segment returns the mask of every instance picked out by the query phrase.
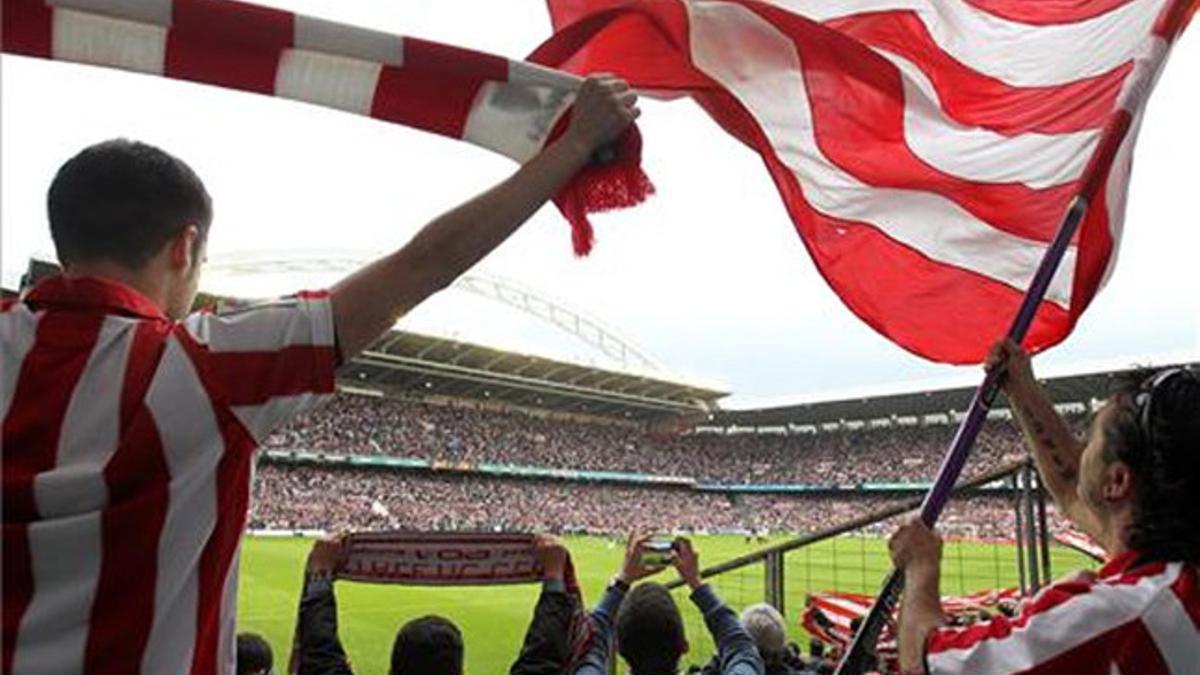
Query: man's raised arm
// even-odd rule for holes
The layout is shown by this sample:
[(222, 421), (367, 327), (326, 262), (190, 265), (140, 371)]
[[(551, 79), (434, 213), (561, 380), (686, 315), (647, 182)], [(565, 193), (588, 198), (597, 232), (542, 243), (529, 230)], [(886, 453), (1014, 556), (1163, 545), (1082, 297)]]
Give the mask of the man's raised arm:
[(994, 346), (987, 360), (987, 369), (1004, 368), (1001, 385), (1009, 401), (1011, 408), (1023, 431), (1036, 463), (1041, 477), (1057, 505), (1081, 530), (1094, 537), (1100, 536), (1100, 528), (1088, 510), (1080, 505), (1076, 490), (1081, 456), (1085, 445), (1056, 411), (1034, 376), (1028, 355), (1014, 342), (1007, 340)]
[(637, 116), (636, 96), (624, 81), (609, 77), (589, 78), (580, 89), (566, 133), (499, 185), (430, 222), (403, 248), (372, 263), (339, 282), (332, 290), (332, 308), (341, 356), (345, 362), (389, 329), (399, 318), (436, 291), (443, 289), (504, 241), (587, 164), (595, 150), (615, 140)]

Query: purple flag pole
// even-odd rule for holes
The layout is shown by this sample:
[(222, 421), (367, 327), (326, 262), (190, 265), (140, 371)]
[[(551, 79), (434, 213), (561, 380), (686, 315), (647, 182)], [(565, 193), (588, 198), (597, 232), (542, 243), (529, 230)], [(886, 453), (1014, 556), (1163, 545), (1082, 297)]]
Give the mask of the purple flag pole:
[[(1042, 259), (1007, 335), (1018, 344), (1023, 340), (1066, 251), (1088, 209), (1089, 201), (1107, 172), (1098, 169), (1110, 166), (1119, 147), (1130, 127), (1130, 116), (1126, 113), (1114, 117), (1083, 175), (1087, 178), (1080, 192), (1071, 203), (1055, 237)], [(967, 412), (944, 458), (935, 481), (922, 503), (919, 517), (928, 527), (934, 527), (948, 501), (999, 388), (1000, 371), (989, 371), (976, 391)], [(875, 648), (886, 621), (891, 617), (903, 587), (903, 571), (894, 569), (887, 578), (873, 605), (861, 624), (834, 675), (860, 675), (874, 668)]]
[[(973, 397), (966, 416), (961, 424), (943, 461), (934, 484), (926, 495), (920, 510), (920, 518), (928, 526), (933, 527), (947, 503), (997, 393), (1000, 374), (995, 370), (988, 372)], [(1041, 301), (1075, 232), (1087, 209), (1087, 199), (1078, 195), (1072, 203), (1055, 239), (1045, 254), (1008, 334), (1018, 344), (1025, 336)], [(891, 616), (903, 587), (904, 576), (902, 570), (892, 570), (874, 604), (862, 623), (837, 670), (835, 675), (858, 675), (872, 669), (875, 646), (886, 622)]]

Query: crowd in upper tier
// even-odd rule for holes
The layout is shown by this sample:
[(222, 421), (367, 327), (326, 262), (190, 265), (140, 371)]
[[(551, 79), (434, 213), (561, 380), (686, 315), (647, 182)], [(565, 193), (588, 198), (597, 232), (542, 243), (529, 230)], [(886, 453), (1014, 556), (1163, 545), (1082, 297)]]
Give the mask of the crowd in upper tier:
[[(497, 463), (581, 470), (621, 471), (692, 478), (702, 482), (761, 483), (857, 484), (866, 482), (931, 481), (957, 427), (941, 424), (852, 429), (786, 435), (696, 433), (660, 438), (628, 426), (546, 417), (524, 413), (341, 394), (330, 404), (289, 424), (266, 440), (267, 448), (301, 449), (350, 454), (383, 454), (460, 463)], [(993, 421), (986, 424), (974, 450), (967, 474), (983, 473), (1024, 457), (1020, 433), (1012, 422)]]

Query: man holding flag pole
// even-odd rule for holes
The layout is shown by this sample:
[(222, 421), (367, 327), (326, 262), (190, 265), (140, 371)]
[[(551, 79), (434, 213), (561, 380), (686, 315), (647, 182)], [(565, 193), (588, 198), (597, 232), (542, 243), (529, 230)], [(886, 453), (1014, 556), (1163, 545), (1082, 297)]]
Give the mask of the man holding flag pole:
[(1200, 376), (1180, 368), (1139, 375), (1118, 387), (1094, 418), (1086, 441), (1080, 441), (1054, 408), (1034, 376), (1027, 355), (1015, 342), (997, 343), (988, 360), (988, 370), (997, 373), (1043, 479), (1060, 510), (1080, 529), (1102, 544), (1109, 560), (1097, 573), (1078, 574), (1043, 589), (1013, 620), (1002, 616), (965, 628), (947, 628), (939, 598), (940, 538), (918, 518), (900, 528), (888, 542), (894, 564), (904, 573), (904, 593), (898, 629), (901, 668), (903, 673), (1194, 673), (1200, 671), (1200, 527), (1200, 452)]

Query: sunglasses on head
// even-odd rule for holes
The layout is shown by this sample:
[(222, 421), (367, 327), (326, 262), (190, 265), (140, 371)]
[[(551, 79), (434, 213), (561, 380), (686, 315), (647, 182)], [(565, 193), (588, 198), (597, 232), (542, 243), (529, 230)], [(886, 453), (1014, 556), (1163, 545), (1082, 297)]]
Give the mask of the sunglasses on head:
[(1146, 449), (1154, 452), (1154, 442), (1152, 420), (1155, 393), (1168, 381), (1178, 376), (1191, 376), (1190, 370), (1180, 367), (1166, 369), (1145, 379), (1139, 387), (1139, 392), (1135, 395), (1134, 402), (1138, 409), (1138, 415), (1139, 433)]

